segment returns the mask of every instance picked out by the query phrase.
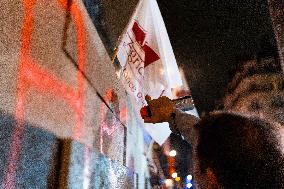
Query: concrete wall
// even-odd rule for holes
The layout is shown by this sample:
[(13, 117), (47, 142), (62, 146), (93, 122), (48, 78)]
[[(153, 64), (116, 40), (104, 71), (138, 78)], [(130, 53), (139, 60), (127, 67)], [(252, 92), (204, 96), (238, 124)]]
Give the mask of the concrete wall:
[[(0, 138), (1, 146), (1, 164), (0, 179), (4, 188), (52, 188), (60, 187), (73, 188), (129, 188), (138, 187), (143, 188), (148, 173), (146, 163), (147, 135), (137, 123), (135, 117), (126, 116), (131, 108), (124, 90), (116, 76), (114, 67), (99, 35), (82, 1), (54, 0), (5, 0), (1, 1), (0, 22), (0, 98), (1, 126)], [(69, 145), (64, 144), (66, 139), (70, 140)]]

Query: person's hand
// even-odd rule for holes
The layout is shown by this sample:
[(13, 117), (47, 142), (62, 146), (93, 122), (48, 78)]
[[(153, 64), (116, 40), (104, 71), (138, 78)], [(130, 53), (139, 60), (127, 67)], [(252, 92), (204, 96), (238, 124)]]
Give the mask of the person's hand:
[(175, 105), (168, 97), (164, 96), (160, 97), (157, 99), (155, 99), (151, 100), (151, 97), (147, 95), (146, 96), (145, 98), (148, 104), (151, 114), (149, 115), (146, 114), (142, 115), (143, 110), (144, 106), (141, 110), (141, 115), (144, 120), (145, 123), (156, 123), (167, 122), (171, 119), (172, 113), (173, 113), (175, 109)]

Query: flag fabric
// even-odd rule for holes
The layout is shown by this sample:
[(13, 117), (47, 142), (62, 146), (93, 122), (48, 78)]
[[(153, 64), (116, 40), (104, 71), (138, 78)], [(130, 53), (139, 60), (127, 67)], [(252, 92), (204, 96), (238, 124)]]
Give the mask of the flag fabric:
[[(171, 89), (182, 85), (182, 81), (179, 72), (175, 57), (173, 51), (166, 29), (165, 25), (156, 0), (140, 0), (123, 34), (120, 39), (120, 43), (118, 47), (117, 57), (121, 65), (120, 78), (127, 92), (131, 98), (133, 106), (135, 106), (138, 119), (143, 122), (139, 114), (140, 108), (146, 105), (145, 96), (147, 94), (153, 98), (157, 98), (160, 96), (167, 96), (172, 99)], [(167, 139), (171, 132), (168, 126), (168, 123), (162, 123), (160, 124), (144, 124), (145, 128), (155, 141), (161, 144)]]

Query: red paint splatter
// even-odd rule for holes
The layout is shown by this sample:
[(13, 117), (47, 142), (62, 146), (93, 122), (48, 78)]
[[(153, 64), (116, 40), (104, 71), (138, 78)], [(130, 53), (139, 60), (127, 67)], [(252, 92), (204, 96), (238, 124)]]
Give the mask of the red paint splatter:
[(126, 106), (122, 108), (120, 112), (120, 121), (123, 123), (125, 123), (127, 119), (128, 113), (127, 107)]

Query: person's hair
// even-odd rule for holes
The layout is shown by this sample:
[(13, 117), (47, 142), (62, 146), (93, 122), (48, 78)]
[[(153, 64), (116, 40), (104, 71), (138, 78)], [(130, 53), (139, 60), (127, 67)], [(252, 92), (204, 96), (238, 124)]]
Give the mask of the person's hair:
[(232, 113), (218, 112), (220, 113), (213, 113), (203, 118), (196, 126), (199, 131), (199, 142), (197, 148), (197, 156), (199, 160), (199, 168), (202, 174), (204, 174), (207, 168), (211, 168), (215, 175), (219, 184), (224, 188), (236, 188), (241, 189), (246, 188), (253, 189), (266, 188), (273, 189), (284, 188), (284, 159), (280, 147), (280, 137), (272, 123), (258, 118), (251, 118)]

